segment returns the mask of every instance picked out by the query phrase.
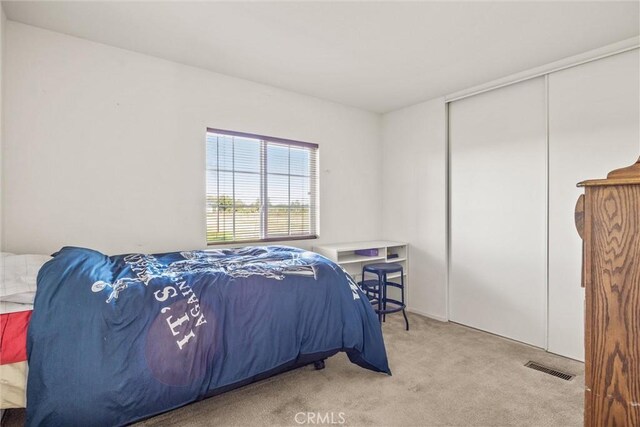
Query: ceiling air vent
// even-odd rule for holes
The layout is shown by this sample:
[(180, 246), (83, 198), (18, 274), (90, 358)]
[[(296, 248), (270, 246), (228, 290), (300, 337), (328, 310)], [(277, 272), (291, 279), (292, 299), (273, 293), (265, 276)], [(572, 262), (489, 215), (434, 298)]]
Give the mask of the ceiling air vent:
[(564, 380), (569, 381), (573, 379), (576, 375), (569, 374), (537, 363), (532, 361), (530, 361), (525, 364), (525, 366), (538, 371), (560, 378)]

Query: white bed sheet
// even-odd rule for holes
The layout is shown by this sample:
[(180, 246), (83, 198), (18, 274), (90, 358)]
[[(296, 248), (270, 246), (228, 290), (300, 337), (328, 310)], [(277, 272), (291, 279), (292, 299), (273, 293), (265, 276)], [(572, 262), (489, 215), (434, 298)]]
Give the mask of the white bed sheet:
[(0, 301), (0, 314), (3, 314), (24, 311), (33, 310), (33, 304), (27, 304), (8, 302)]

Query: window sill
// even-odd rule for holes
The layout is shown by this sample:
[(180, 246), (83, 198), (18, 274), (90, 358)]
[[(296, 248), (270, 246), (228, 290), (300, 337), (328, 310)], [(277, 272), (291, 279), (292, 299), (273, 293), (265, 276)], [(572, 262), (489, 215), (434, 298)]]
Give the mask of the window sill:
[(317, 235), (307, 235), (303, 236), (286, 236), (255, 240), (231, 241), (207, 242), (207, 246), (235, 245), (245, 245), (259, 243), (282, 242), (308, 240), (318, 239), (320, 237)]

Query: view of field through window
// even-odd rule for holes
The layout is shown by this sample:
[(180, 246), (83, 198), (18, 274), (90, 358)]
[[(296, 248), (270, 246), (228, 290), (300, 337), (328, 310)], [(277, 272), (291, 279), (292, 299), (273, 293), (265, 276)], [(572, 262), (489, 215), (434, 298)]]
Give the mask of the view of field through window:
[(208, 132), (206, 144), (207, 168), (206, 214), (207, 218), (207, 241), (211, 243), (241, 241), (249, 241), (314, 235), (316, 231), (315, 192), (316, 178), (316, 148), (300, 146), (254, 138)]

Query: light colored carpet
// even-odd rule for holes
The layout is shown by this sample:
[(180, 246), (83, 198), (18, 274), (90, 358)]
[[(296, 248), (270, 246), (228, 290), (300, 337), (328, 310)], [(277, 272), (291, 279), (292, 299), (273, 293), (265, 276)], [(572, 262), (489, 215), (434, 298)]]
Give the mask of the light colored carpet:
[[(443, 323), (415, 315), (410, 315), (411, 331), (405, 332), (401, 315), (388, 316), (383, 328), (393, 376), (373, 373), (350, 363), (345, 354), (338, 354), (327, 361), (326, 370), (316, 371), (311, 367), (301, 368), (234, 391), (186, 406), (139, 423), (139, 427), (164, 426), (259, 426), (270, 425), (297, 426), (296, 415), (302, 412), (320, 414), (325, 423), (345, 421), (345, 425), (366, 426), (550, 426), (566, 427), (582, 425), (583, 386), (583, 363), (556, 356), (534, 348), (452, 323)], [(578, 375), (573, 380), (567, 381), (524, 367), (529, 359)], [(306, 420), (307, 414), (299, 414), (297, 420)]]

